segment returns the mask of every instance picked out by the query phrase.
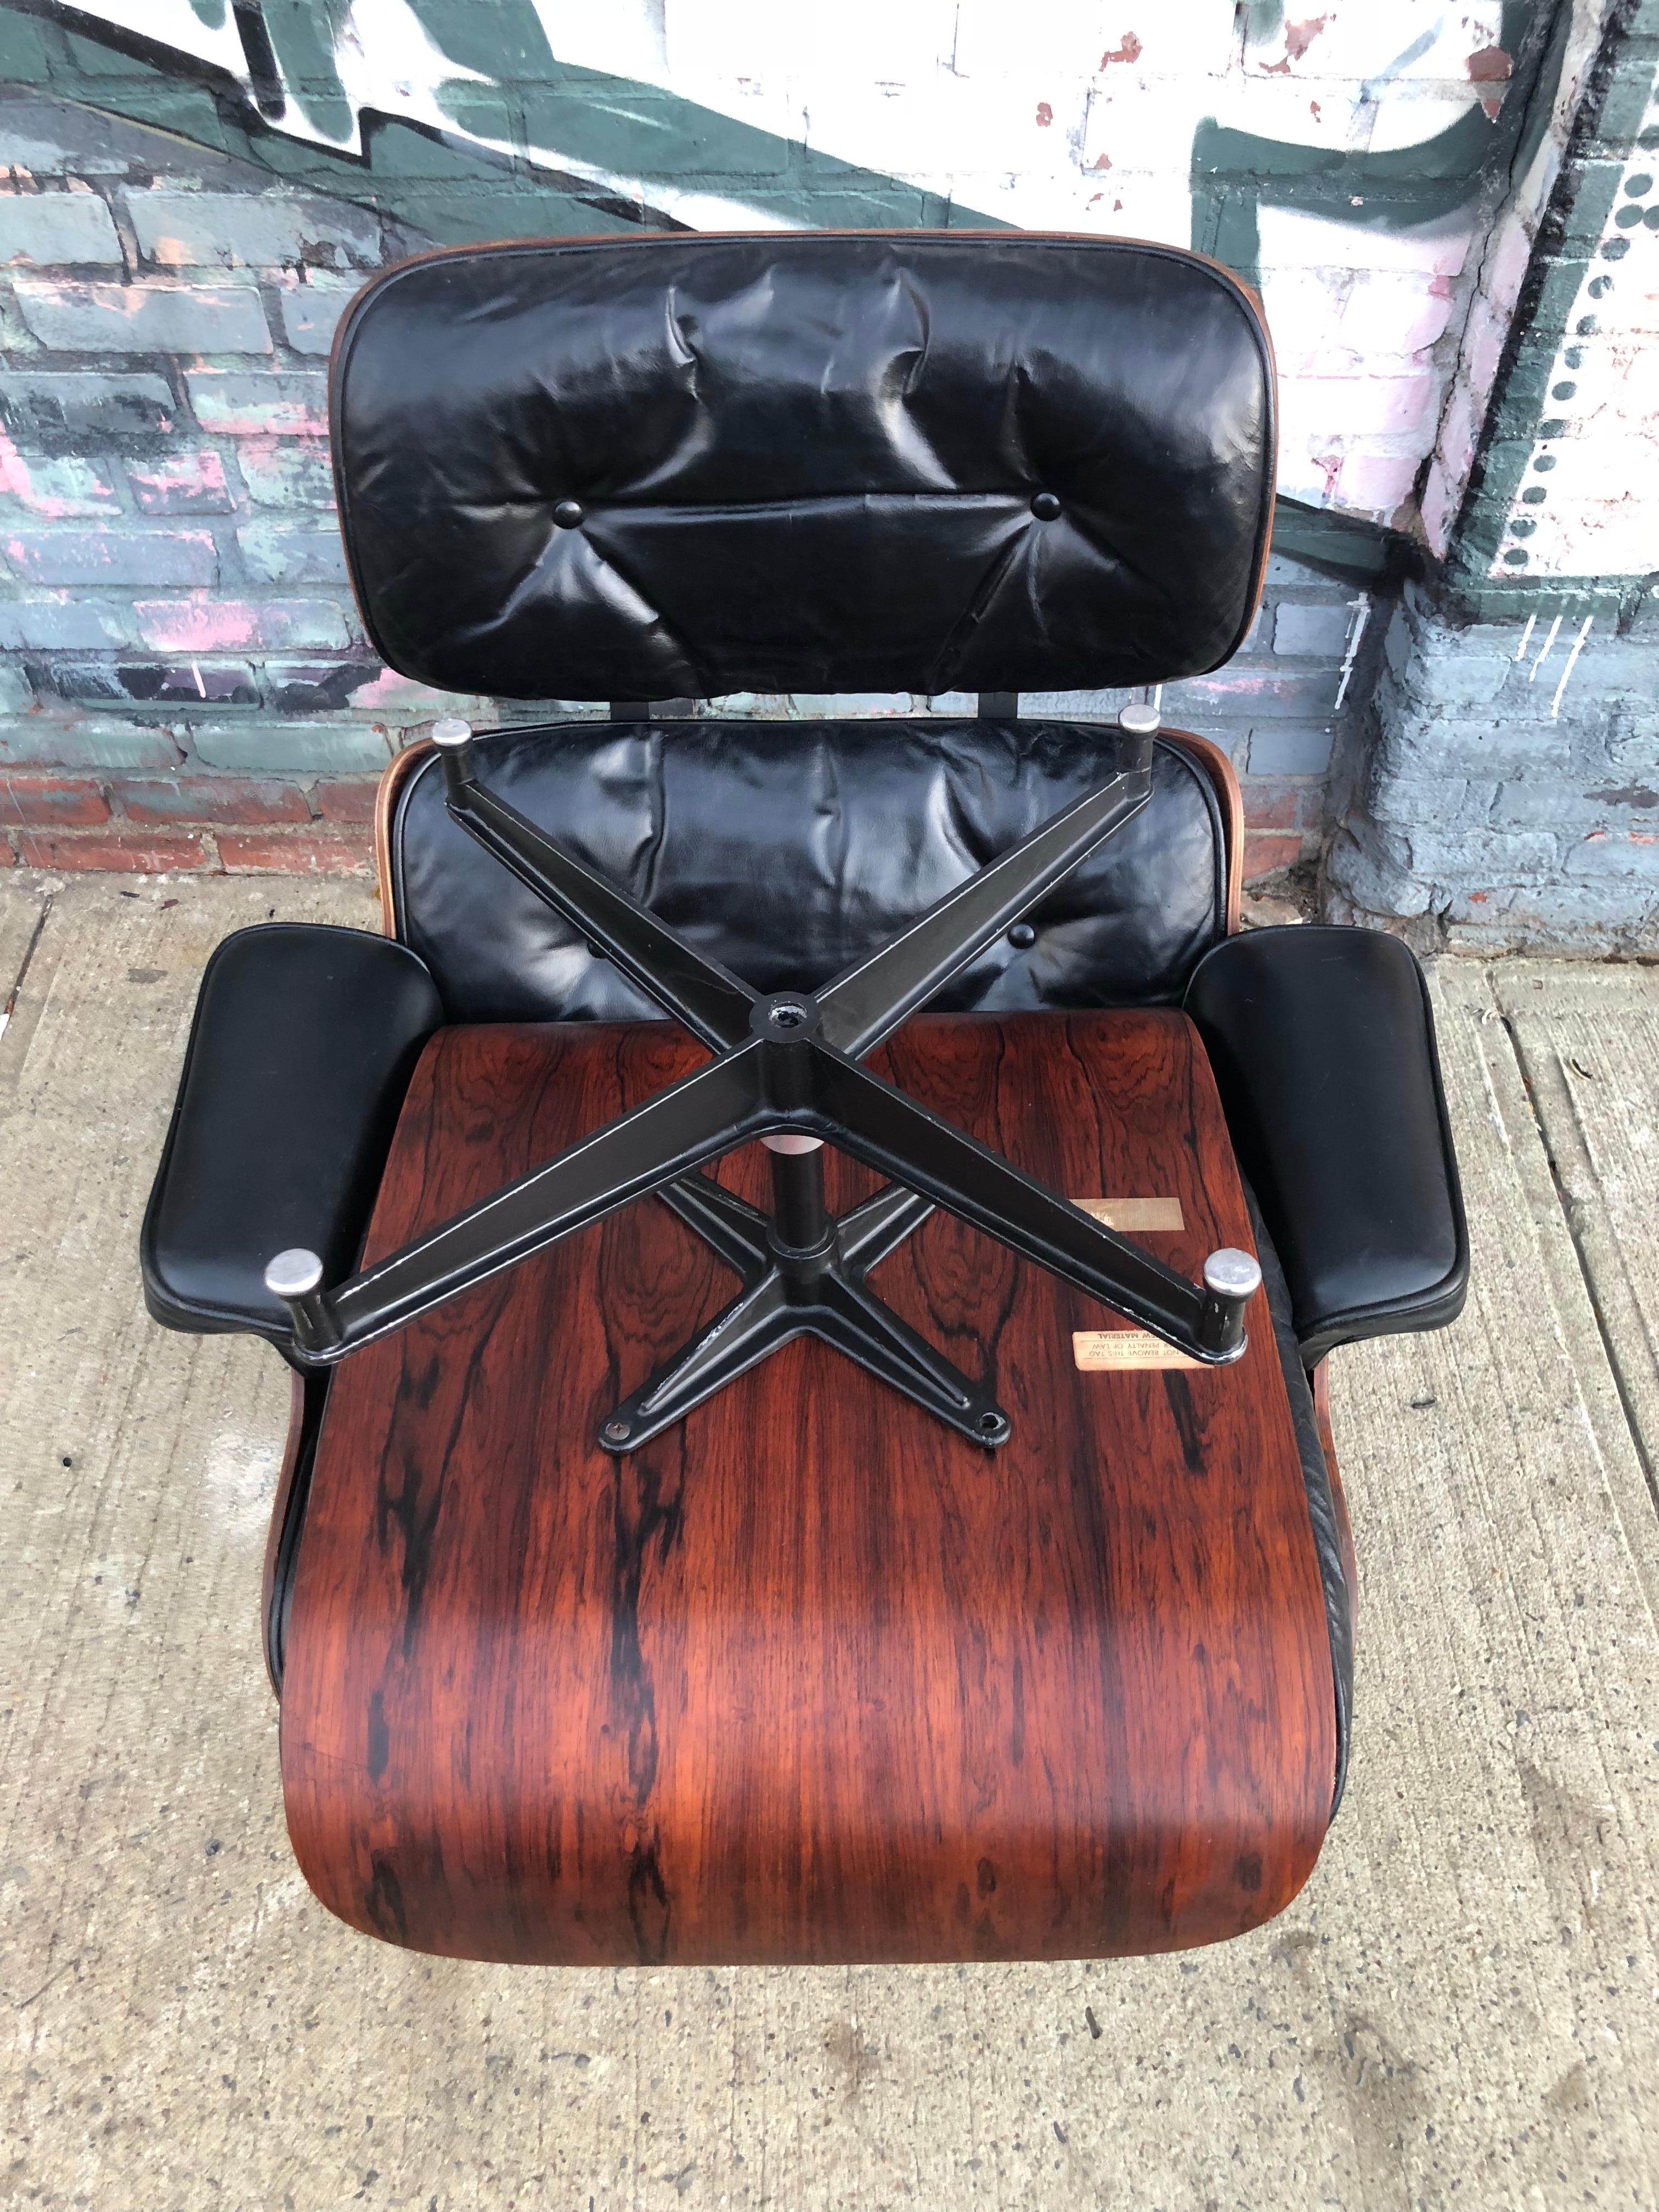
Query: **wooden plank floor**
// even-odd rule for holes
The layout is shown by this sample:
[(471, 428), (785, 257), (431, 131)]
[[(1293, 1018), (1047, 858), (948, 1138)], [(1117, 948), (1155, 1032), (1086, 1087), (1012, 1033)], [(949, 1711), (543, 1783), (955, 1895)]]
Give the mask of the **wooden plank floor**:
[[(1113, 2211), (1564, 2212), (1659, 2203), (1659, 1655), (1644, 1584), (1659, 1547), (1632, 1431), (1492, 979), (1474, 963), (1441, 967), (1442, 1036), (1474, 1232), (1476, 1290), (1453, 1331), (1338, 1353), (1332, 1393), (1362, 1571), (1355, 1758), (1348, 1796), (1310, 1883), (1279, 1922), (1218, 1950), (1120, 1965), (611, 1973), (467, 1966), (397, 1952), (351, 1934), (313, 1903), (288, 1851), (257, 1617), (264, 1524), (288, 1411), (285, 1374), (264, 1346), (161, 1334), (143, 1316), (131, 1254), (200, 967), (219, 934), (266, 912), (370, 923), (361, 886), (101, 881), (62, 886), (31, 969), (30, 1014), (0, 1040), (0, 2172), (14, 2201), (37, 2208), (441, 2207), (705, 2208), (1113, 2208)], [(1552, 969), (1612, 1043), (1623, 1013), (1595, 1014), (1591, 967)], [(1659, 1072), (1633, 1066), (1632, 1133), (1659, 1121)], [(1653, 1277), (1632, 1264), (1633, 1313), (1659, 1324)], [(1593, 1216), (1600, 1188), (1567, 1185)]]

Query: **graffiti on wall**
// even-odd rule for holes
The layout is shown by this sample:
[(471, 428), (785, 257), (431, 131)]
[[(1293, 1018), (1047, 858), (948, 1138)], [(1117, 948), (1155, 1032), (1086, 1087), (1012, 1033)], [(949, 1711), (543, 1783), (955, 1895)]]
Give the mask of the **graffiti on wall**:
[(54, 21), (129, 66), (99, 79), (98, 98), (118, 112), (178, 127), (179, 111), (155, 106), (155, 81), (187, 81), (211, 93), (219, 137), (286, 180), (370, 203), (438, 240), (663, 226), (852, 225), (1055, 228), (1188, 242), (1226, 261), (1261, 289), (1279, 354), (1284, 404), (1280, 491), (1307, 504), (1389, 520), (1409, 502), (1432, 447), (1474, 281), (1471, 252), (1547, 121), (1565, 15), (1548, 0), (1089, 0), (1010, 8), (1000, 0), (842, 0), (834, 11), (784, 8), (760, 0), (0, 0)]
[(1512, 491), (1488, 574), (1493, 579), (1649, 575), (1659, 568), (1659, 521), (1655, 514), (1652, 456), (1659, 418), (1651, 370), (1651, 349), (1659, 333), (1659, 83), (1656, 85), (1631, 151), (1607, 195), (1605, 215), (1565, 315), (1560, 340), (1547, 370), (1534, 434)]

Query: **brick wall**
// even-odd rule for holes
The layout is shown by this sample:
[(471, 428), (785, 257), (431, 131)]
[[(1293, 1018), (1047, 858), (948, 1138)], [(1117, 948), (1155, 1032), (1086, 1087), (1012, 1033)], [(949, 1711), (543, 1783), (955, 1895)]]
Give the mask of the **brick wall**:
[[(438, 695), (383, 669), (366, 647), (343, 575), (326, 447), (325, 358), (335, 320), (367, 270), (422, 242), (408, 224), (330, 195), (297, 193), (233, 157), (158, 143), (155, 131), (16, 90), (0, 105), (6, 149), (18, 155), (0, 204), (7, 356), (0, 377), (0, 554), (11, 579), (0, 606), (0, 860), (57, 867), (362, 869), (368, 865), (368, 797), (391, 751), (451, 706), (484, 723), (555, 709)], [(1369, 601), (1352, 587), (1276, 558), (1257, 624), (1235, 665), (1212, 679), (1170, 688), (1165, 711), (1227, 746), (1245, 781), (1253, 879), (1313, 858), (1324, 830), (1326, 780), (1350, 645), (1375, 649)], [(1112, 711), (1117, 700), (1092, 696), (1032, 702), (1056, 712)], [(747, 699), (744, 713), (811, 712), (823, 702)], [(927, 701), (843, 702), (860, 711), (927, 711)], [(1343, 709), (1363, 696), (1350, 668)]]
[(1522, 158), (1514, 161), (1487, 228), (1471, 258), (1472, 279), (1457, 322), (1455, 357), (1442, 399), (1430, 464), (1421, 483), (1420, 531), (1431, 552), (1442, 561), (1449, 554), (1510, 333), (1530, 270), (1557, 256), (1560, 240), (1540, 236), (1591, 74), (1602, 51), (1616, 0), (1563, 0), (1545, 33), (1557, 47), (1540, 93), (1539, 125)]
[(413, 242), (375, 214), (335, 198), (272, 194), (269, 178), (203, 152), (157, 169), (158, 134), (15, 94), (0, 107), (0, 144), (13, 158), (9, 191), (0, 192), (5, 363), (0, 374), (0, 553), (12, 580), (0, 605), (0, 806), (9, 856), (26, 865), (136, 868), (362, 868), (369, 797), (404, 721), (431, 712), (430, 696), (400, 690), (363, 646), (349, 596), (332, 507), (324, 369), (334, 319), (363, 274)]
[[(1419, 530), (1418, 495), (1449, 545), (1486, 388), (1602, 31), (1607, 0), (1486, 0), (1427, 15), (1407, 0), (1338, 0), (1303, 21), (1276, 5), (1179, 0), (1103, 31), (1095, 9), (1026, 11), (952, 0), (819, 17), (683, 0), (596, 10), (552, 52), (529, 0), (411, 0), (395, 36), (338, 33), (319, 0), (222, 9), (181, 0), (75, 9), (0, 7), (0, 865), (330, 868), (365, 866), (367, 793), (391, 752), (451, 705), (485, 723), (538, 708), (440, 697), (382, 669), (365, 645), (343, 580), (327, 465), (323, 369), (335, 319), (368, 270), (431, 240), (625, 228), (630, 222), (1006, 222), (1161, 237), (1218, 253), (1261, 286), (1279, 349), (1284, 403), (1281, 489), (1322, 508)], [(1323, 569), (1276, 556), (1256, 629), (1228, 671), (1170, 690), (1165, 711), (1228, 749), (1245, 785), (1252, 878), (1313, 863), (1338, 808), (1357, 852), (1368, 830), (1387, 605)], [(820, 702), (746, 700), (744, 712), (807, 712)], [(927, 702), (863, 701), (860, 711), (926, 710)], [(1109, 699), (1031, 702), (1097, 712)], [(1337, 891), (1357, 912), (1359, 872)]]
[(1338, 779), (1328, 878), (1337, 912), (1402, 927), (1428, 945), (1558, 948), (1625, 957), (1659, 950), (1659, 513), (1651, 337), (1659, 321), (1659, 3), (1629, 0), (1614, 11), (1584, 70), (1585, 93), (1514, 283), (1515, 311), (1489, 376), (1490, 394), (1446, 571), (1407, 593), (1389, 623), (1385, 656)]
[(1328, 872), (1340, 919), (1384, 918), (1428, 949), (1568, 948), (1591, 954), (1638, 954), (1659, 945), (1659, 616), (1581, 642), (1582, 625), (1560, 618), (1455, 623), (1429, 593), (1409, 588), (1390, 620), (1361, 749), (1361, 793), (1330, 848)]

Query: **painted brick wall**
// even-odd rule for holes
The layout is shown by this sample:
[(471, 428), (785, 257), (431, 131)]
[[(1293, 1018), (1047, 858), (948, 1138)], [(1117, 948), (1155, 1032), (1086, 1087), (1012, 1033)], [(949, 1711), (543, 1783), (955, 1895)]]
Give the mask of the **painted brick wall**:
[(1532, 270), (1559, 257), (1561, 240), (1540, 237), (1584, 94), (1615, 9), (1614, 0), (1564, 0), (1548, 29), (1553, 53), (1544, 74), (1541, 100), (1547, 100), (1547, 123), (1531, 134), (1509, 169), (1508, 186), (1475, 249), (1457, 332), (1456, 358), (1442, 399), (1430, 465), (1420, 486), (1420, 532), (1431, 551), (1442, 561), (1449, 555), (1522, 291)]
[[(441, 699), (381, 669), (364, 645), (343, 578), (326, 457), (322, 368), (335, 319), (368, 270), (428, 240), (680, 223), (1009, 223), (1156, 236), (1218, 253), (1261, 286), (1280, 355), (1285, 423), (1280, 489), (1317, 507), (1415, 530), (1425, 479), (1447, 531), (1475, 448), (1458, 446), (1527, 261), (1601, 29), (1605, 0), (1486, 0), (1451, 10), (1412, 0), (1334, 0), (1303, 15), (1265, 0), (1166, 0), (1159, 10), (938, 0), (820, 15), (721, 0), (621, 0), (580, 21), (520, 0), (362, 0), (349, 13), (307, 0), (231, 10), (218, 0), (120, 0), (82, 9), (0, 4), (0, 865), (361, 867), (368, 789), (390, 752), (449, 703), (485, 721), (540, 710)], [(1165, 711), (1227, 746), (1244, 777), (1253, 877), (1313, 860), (1328, 827), (1334, 750), (1343, 802), (1361, 791), (1389, 606), (1322, 570), (1276, 556), (1260, 621), (1230, 670), (1170, 691)], [(746, 701), (745, 711), (787, 714), (817, 702)]]
[(416, 242), (376, 215), (337, 198), (272, 193), (269, 178), (204, 153), (184, 160), (154, 131), (15, 92), (0, 106), (0, 146), (11, 159), (11, 191), (0, 194), (0, 253), (6, 262), (5, 366), (0, 372), (0, 551), (12, 581), (0, 605), (0, 807), (17, 860), (48, 866), (362, 868), (373, 784), (404, 722), (433, 712), (429, 696), (399, 688), (362, 645), (334, 520), (323, 373), (334, 319), (364, 273)]
[(1596, 638), (1565, 618), (1454, 623), (1429, 596), (1410, 587), (1390, 619), (1361, 751), (1361, 796), (1337, 833), (1328, 863), (1339, 919), (1386, 918), (1425, 947), (1484, 950), (1566, 947), (1589, 953), (1632, 955), (1659, 945), (1659, 616)]
[(1585, 71), (1587, 89), (1516, 289), (1516, 308), (1498, 359), (1447, 574), (1407, 595), (1390, 619), (1380, 674), (1338, 769), (1328, 878), (1337, 912), (1384, 919), (1430, 945), (1549, 947), (1625, 956), (1659, 950), (1659, 537), (1652, 352), (1659, 305), (1659, 3), (1644, 0), (1616, 9)]

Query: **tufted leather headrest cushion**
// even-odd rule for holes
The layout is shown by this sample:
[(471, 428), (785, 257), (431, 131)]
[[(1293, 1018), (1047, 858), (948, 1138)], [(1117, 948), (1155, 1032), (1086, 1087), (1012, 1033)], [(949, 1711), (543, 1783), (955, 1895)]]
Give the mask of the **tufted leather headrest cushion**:
[(1274, 385), (1268, 341), (1251, 296), (1218, 264), (1166, 246), (1027, 234), (764, 233), (511, 244), (437, 253), (393, 268), (359, 295), (337, 337), (330, 385), (338, 506), (353, 580), (371, 641), (397, 670), (445, 690), (525, 697), (653, 699), (734, 693), (1074, 690), (1158, 683), (1214, 668), (1235, 651), (1250, 622), (1266, 556), (1274, 475)]
[[(822, 721), (577, 722), (493, 732), (478, 739), (481, 772), (490, 788), (760, 991), (812, 988), (889, 941), (934, 901), (1101, 781), (1100, 728), (1035, 720), (1013, 724), (939, 718)], [(1032, 913), (1030, 940), (1002, 939), (929, 1004), (933, 1010), (1060, 1008), (1169, 1003), (1178, 999), (1195, 963), (1227, 931), (1225, 833), (1208, 775), (1175, 743), (1157, 745), (1152, 801)], [(428, 964), (450, 1021), (639, 1020), (659, 1011), (448, 817), (435, 750), (406, 757), (389, 824), (389, 884), (396, 934)]]

